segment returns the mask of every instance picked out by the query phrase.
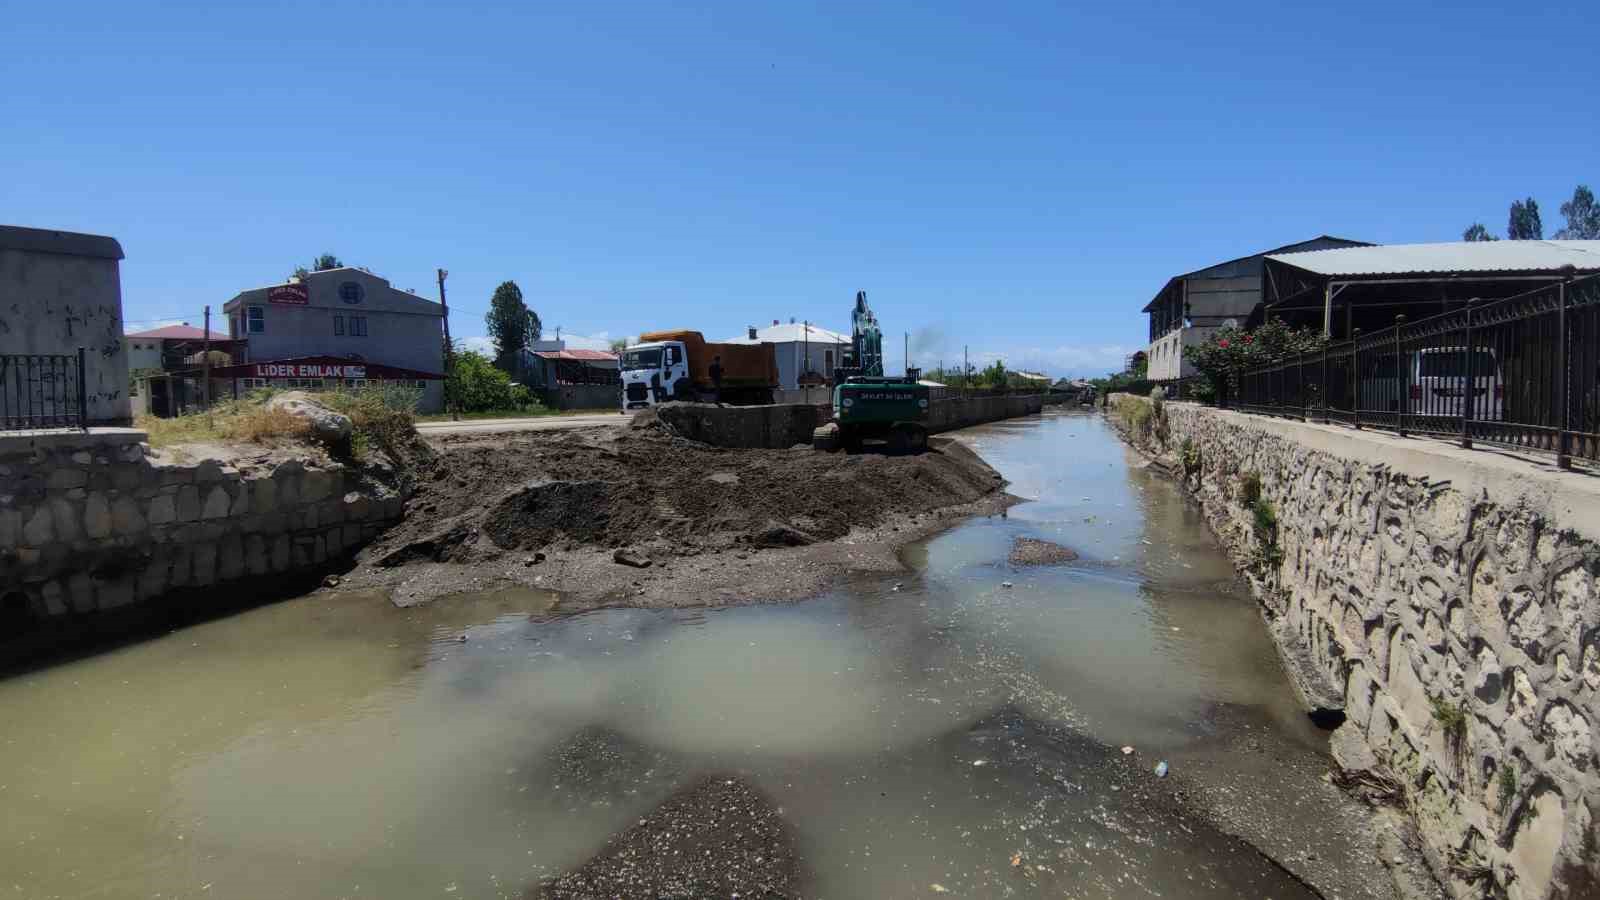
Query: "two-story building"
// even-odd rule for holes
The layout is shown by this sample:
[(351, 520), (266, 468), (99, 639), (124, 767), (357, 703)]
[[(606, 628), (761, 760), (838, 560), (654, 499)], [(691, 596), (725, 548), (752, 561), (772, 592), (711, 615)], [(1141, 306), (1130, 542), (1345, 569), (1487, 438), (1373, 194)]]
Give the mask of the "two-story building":
[(245, 350), (232, 367), (214, 377), (240, 380), (243, 388), (278, 386), (312, 390), (351, 386), (369, 381), (398, 381), (410, 383), (423, 390), (419, 411), (434, 412), (443, 408), (443, 306), (413, 293), (393, 288), (388, 280), (362, 269), (346, 267), (314, 272), (286, 283), (243, 291), (223, 305), (230, 336), (243, 341)]
[(1264, 259), (1267, 255), (1370, 245), (1362, 242), (1323, 235), (1312, 239), (1216, 264), (1171, 278), (1142, 311), (1149, 315), (1149, 345), (1146, 351), (1147, 377), (1152, 380), (1165, 381), (1196, 374), (1193, 366), (1184, 359), (1184, 349), (1203, 342), (1219, 329), (1229, 325), (1244, 328), (1263, 301)]

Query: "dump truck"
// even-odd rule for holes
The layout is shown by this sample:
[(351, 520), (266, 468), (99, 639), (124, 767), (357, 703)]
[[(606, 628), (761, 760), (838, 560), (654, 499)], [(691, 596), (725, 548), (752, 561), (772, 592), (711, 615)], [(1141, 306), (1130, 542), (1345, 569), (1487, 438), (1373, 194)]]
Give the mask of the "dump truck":
[[(699, 331), (672, 330), (651, 332), (640, 335), (638, 342), (625, 348), (620, 359), (623, 412), (635, 411), (670, 401), (719, 402), (734, 405), (770, 404), (779, 383), (776, 356), (771, 343), (708, 343)], [(719, 359), (722, 371), (720, 391), (710, 374), (713, 363)]]

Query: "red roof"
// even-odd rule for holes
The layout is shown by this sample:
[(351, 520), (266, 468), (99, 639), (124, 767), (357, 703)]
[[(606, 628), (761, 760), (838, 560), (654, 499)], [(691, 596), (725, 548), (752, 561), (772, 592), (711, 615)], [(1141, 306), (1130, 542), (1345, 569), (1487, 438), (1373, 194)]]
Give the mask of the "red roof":
[[(204, 329), (185, 324), (168, 326), (140, 332), (126, 334), (124, 337), (148, 339), (173, 339), (204, 340), (206, 336)], [(213, 329), (211, 333), (211, 340), (229, 340), (228, 336)]]
[(558, 351), (535, 351), (535, 355), (547, 359), (564, 359), (569, 360), (614, 362), (618, 359), (617, 355), (608, 352), (583, 349), (569, 349)]

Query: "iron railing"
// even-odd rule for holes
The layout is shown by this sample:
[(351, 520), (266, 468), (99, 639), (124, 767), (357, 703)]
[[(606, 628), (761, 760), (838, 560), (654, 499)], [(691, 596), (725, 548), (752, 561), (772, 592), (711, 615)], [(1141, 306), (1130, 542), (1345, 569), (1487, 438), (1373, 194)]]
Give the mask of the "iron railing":
[(68, 427), (84, 428), (86, 424), (85, 350), (81, 347), (76, 354), (0, 354), (0, 431)]
[(1600, 275), (1553, 284), (1510, 298), (1486, 302), (1473, 301), (1461, 309), (1410, 322), (1402, 314), (1391, 327), (1364, 334), (1357, 330), (1352, 339), (1241, 374), (1234, 406), (1247, 411), (1411, 433), (1455, 438), (1463, 448), (1478, 442), (1554, 453), (1563, 468), (1575, 457), (1600, 460)]
[(1156, 381), (1155, 384), (1163, 388), (1165, 399), (1174, 400), (1197, 400), (1201, 395), (1200, 390), (1205, 383), (1204, 376), (1196, 375), (1192, 375), (1173, 379)]

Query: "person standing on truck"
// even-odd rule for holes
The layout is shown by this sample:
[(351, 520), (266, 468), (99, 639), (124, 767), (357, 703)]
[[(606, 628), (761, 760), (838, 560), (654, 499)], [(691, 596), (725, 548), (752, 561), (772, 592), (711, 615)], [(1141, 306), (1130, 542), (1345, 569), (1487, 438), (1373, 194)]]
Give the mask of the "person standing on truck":
[(720, 406), (722, 385), (723, 369), (720, 354), (714, 357), (709, 369), (709, 373), (713, 386), (713, 402)]

